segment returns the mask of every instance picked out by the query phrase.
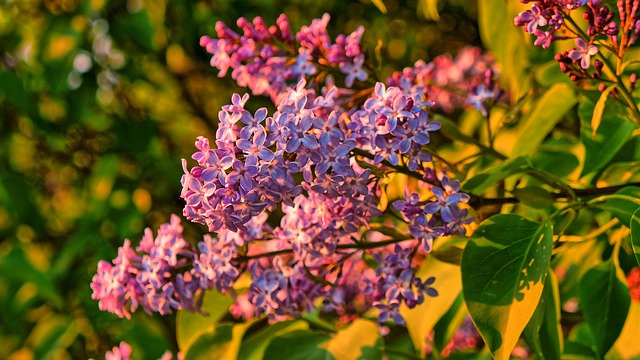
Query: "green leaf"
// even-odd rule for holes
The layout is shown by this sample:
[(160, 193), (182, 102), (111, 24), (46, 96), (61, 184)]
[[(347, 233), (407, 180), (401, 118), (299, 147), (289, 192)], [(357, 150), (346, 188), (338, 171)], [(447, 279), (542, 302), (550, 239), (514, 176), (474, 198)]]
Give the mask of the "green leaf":
[(605, 169), (598, 179), (598, 186), (602, 187), (623, 184), (640, 181), (640, 162), (635, 161), (633, 162), (624, 162), (612, 164)]
[(630, 226), (631, 238), (632, 247), (638, 264), (640, 267), (640, 206), (634, 213), (631, 218)]
[(554, 200), (550, 193), (546, 190), (540, 187), (534, 186), (527, 186), (529, 187), (520, 188), (515, 190), (514, 193), (519, 200), (524, 204), (531, 207), (539, 209), (544, 209), (553, 204)]
[(57, 308), (61, 308), (65, 305), (63, 299), (48, 272), (44, 272), (35, 267), (21, 246), (16, 246), (5, 255), (0, 258), (0, 273), (3, 274), (4, 279), (14, 279), (21, 283), (32, 283), (36, 286), (38, 295)]
[(594, 200), (599, 201), (593, 206), (607, 211), (617, 218), (618, 218), (621, 223), (625, 225), (631, 224), (633, 214), (640, 208), (640, 187), (627, 187), (629, 188), (624, 188), (611, 195), (604, 195)]
[(523, 155), (533, 155), (546, 137), (568, 111), (576, 104), (577, 100), (573, 89), (568, 85), (564, 83), (557, 83), (544, 93), (533, 109), (523, 122), (519, 125), (516, 138), (520, 139), (511, 150), (510, 155), (512, 157)]
[(541, 85), (545, 87), (550, 87), (555, 84), (561, 82), (571, 84), (570, 78), (564, 73), (560, 69), (558, 62), (553, 60), (539, 66), (538, 65), (535, 75), (537, 82)]
[(513, 214), (503, 214), (491, 217), (482, 223), (471, 237), (464, 251), (461, 264), (463, 292), (469, 312), (476, 326), (496, 359), (508, 359), (522, 332), (535, 310), (542, 294), (553, 245), (552, 225), (547, 221), (540, 223), (533, 222)]
[(626, 109), (621, 105), (616, 102), (610, 102), (607, 106), (607, 112), (603, 114), (601, 122), (596, 133), (594, 138), (592, 135), (593, 131), (591, 126), (591, 122), (595, 109), (594, 103), (586, 97), (578, 109), (578, 114), (581, 121), (581, 140), (585, 147), (585, 158), (584, 165), (581, 176), (596, 172), (604, 167), (616, 154), (623, 146), (632, 133), (635, 125), (625, 119), (627, 115)]
[(64, 316), (53, 314), (48, 314), (51, 316), (46, 316), (41, 318), (31, 332), (27, 340), (34, 349), (34, 353), (36, 359), (55, 358), (55, 352), (65, 348), (78, 335), (78, 329), (72, 319)]
[(463, 191), (477, 194), (481, 194), (494, 184), (508, 177), (516, 174), (525, 172), (531, 168), (531, 163), (527, 157), (518, 157), (506, 161), (498, 165), (483, 171), (467, 180), (462, 184)]
[(558, 282), (553, 272), (549, 270), (546, 278), (542, 296), (538, 305), (531, 319), (525, 328), (523, 334), (528, 344), (540, 359), (559, 359), (563, 349), (563, 343), (562, 330), (560, 324), (560, 298), (558, 286)]
[(142, 10), (134, 14), (130, 14), (129, 16), (118, 18), (113, 27), (111, 33), (119, 40), (123, 42), (126, 40), (132, 40), (145, 51), (154, 51), (153, 39), (155, 30), (146, 11)]
[(223, 359), (228, 353), (229, 347), (233, 337), (233, 330), (234, 326), (231, 324), (221, 324), (210, 331), (203, 334), (202, 333), (191, 343), (189, 347), (182, 351), (184, 355), (184, 360), (207, 359)]
[(611, 348), (622, 331), (630, 306), (630, 299), (629, 290), (624, 280), (624, 275), (611, 259), (586, 272), (580, 281), (580, 298), (584, 316), (588, 325), (594, 341), (596, 353), (602, 358)]
[(185, 353), (184, 360), (227, 359), (236, 359), (241, 348), (242, 344), (242, 340), (246, 331), (253, 323), (253, 321), (236, 324), (220, 324), (214, 329), (204, 333), (197, 337), (190, 345)]
[(595, 105), (593, 114), (591, 122), (592, 133), (591, 135), (593, 140), (595, 137), (598, 129), (601, 123), (607, 101), (612, 90), (616, 89), (616, 84), (612, 84), (603, 91), (600, 96), (596, 104)]
[(313, 332), (306, 330), (296, 330), (276, 337), (269, 345), (265, 351), (263, 360), (278, 360), (282, 359), (297, 360), (322, 360), (335, 359), (326, 348), (331, 337), (321, 333)]
[(569, 360), (593, 360), (596, 356), (593, 350), (593, 338), (586, 323), (583, 322), (579, 324), (572, 329), (566, 342), (564, 350), (565, 358)]
[(202, 310), (209, 315), (207, 316), (198, 313), (194, 313), (187, 311), (178, 311), (176, 321), (176, 334), (178, 346), (183, 352), (187, 350), (192, 342), (205, 332), (211, 332), (215, 327), (217, 322), (228, 310), (229, 306), (234, 302), (230, 295), (223, 295), (215, 290), (210, 290), (205, 292)]
[(579, 160), (574, 154), (570, 153), (568, 148), (556, 149), (552, 151), (542, 150), (545, 146), (544, 144), (531, 160), (535, 168), (544, 170), (559, 177), (565, 177), (572, 173), (580, 164)]
[(378, 348), (377, 344), (381, 338), (377, 324), (371, 321), (363, 319), (357, 319), (347, 327), (339, 331), (327, 344), (327, 350), (337, 359), (381, 359), (384, 353)]
[(462, 287), (460, 276), (460, 267), (442, 262), (430, 256), (423, 267), (418, 270), (417, 275), (423, 279), (433, 276), (436, 279), (433, 286), (438, 292), (438, 296), (426, 298), (424, 302), (412, 309), (402, 306), (400, 313), (406, 321), (407, 329), (419, 354), (424, 354), (425, 340), (438, 321), (449, 309), (459, 295)]
[(304, 321), (296, 320), (294, 321), (284, 321), (269, 325), (263, 329), (249, 336), (244, 338), (238, 355), (238, 359), (249, 360), (258, 360), (263, 358), (265, 350), (274, 338), (285, 333), (297, 330), (308, 330), (308, 324)]

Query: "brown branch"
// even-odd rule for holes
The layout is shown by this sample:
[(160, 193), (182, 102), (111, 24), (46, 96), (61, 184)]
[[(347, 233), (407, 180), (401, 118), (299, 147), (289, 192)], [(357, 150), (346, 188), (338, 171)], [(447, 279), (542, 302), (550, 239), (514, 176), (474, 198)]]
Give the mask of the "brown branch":
[[(596, 196), (612, 194), (623, 188), (630, 187), (640, 187), (640, 181), (631, 183), (605, 187), (597, 188), (576, 189), (571, 188), (573, 192), (577, 197), (584, 198), (596, 197)], [(470, 206), (477, 208), (488, 206), (508, 204), (519, 203), (519, 199), (515, 197), (489, 198), (485, 198), (474, 195), (471, 195), (471, 199), (469, 202)], [(562, 191), (549, 194), (554, 198), (552, 199), (559, 199), (570, 198), (571, 194), (568, 192)]]

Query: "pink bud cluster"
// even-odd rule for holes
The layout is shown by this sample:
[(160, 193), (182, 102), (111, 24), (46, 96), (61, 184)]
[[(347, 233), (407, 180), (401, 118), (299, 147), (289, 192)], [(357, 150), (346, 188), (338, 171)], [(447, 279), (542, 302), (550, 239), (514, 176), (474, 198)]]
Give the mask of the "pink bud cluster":
[(337, 70), (346, 75), (344, 86), (351, 88), (356, 80), (363, 81), (368, 80), (368, 73), (362, 69), (366, 58), (360, 41), (365, 28), (361, 27), (349, 35), (339, 35), (333, 43), (326, 29), (330, 17), (327, 13), (320, 19), (316, 19), (309, 25), (304, 27), (294, 35), (287, 18), (283, 13), (277, 20), (275, 25), (268, 27), (260, 16), (251, 22), (241, 17), (236, 23), (242, 31), (241, 36), (222, 22), (216, 23), (217, 40), (204, 35), (199, 42), (212, 55), (211, 64), (219, 70), (219, 76), (223, 77), (231, 68), (231, 76), (240, 86), (247, 87), (256, 95), (269, 95), (274, 100), (287, 87), (305, 77), (316, 76), (319, 82), (333, 71)]

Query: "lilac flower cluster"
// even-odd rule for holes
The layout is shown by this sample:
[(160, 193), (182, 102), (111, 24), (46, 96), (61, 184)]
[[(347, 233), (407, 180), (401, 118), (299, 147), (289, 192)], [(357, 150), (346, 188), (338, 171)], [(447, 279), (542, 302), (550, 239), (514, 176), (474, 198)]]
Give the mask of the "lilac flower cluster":
[(219, 244), (230, 242), (233, 236), (225, 236), (225, 232), (220, 233), (220, 240), (214, 239), (207, 235), (198, 245), (199, 252), (184, 240), (182, 233), (183, 229), (178, 216), (172, 215), (170, 223), (161, 225), (155, 238), (151, 230), (147, 229), (138, 247), (134, 250), (131, 246), (131, 242), (127, 239), (119, 250), (118, 255), (111, 263), (104, 261), (99, 261), (97, 271), (92, 280), (91, 287), (93, 291), (92, 298), (99, 301), (100, 310), (111, 312), (120, 317), (130, 318), (132, 313), (140, 307), (147, 313), (157, 312), (163, 315), (182, 309), (199, 312), (202, 291), (216, 287), (221, 292), (229, 291), (240, 271), (230, 263), (235, 252), (234, 247), (226, 247), (221, 250)]
[(330, 69), (339, 69), (341, 73), (346, 75), (345, 84), (347, 88), (353, 87), (355, 80), (364, 81), (368, 79), (368, 73), (363, 70), (365, 56), (361, 43), (364, 28), (360, 27), (348, 35), (340, 35), (332, 42), (326, 28), (330, 18), (328, 14), (306, 26), (294, 35), (287, 18), (283, 13), (277, 20), (275, 25), (268, 27), (262, 18), (257, 17), (251, 22), (241, 17), (236, 23), (244, 34), (238, 34), (222, 22), (216, 23), (217, 40), (204, 35), (199, 42), (212, 56), (211, 65), (219, 70), (219, 76), (223, 77), (231, 69), (231, 75), (240, 86), (247, 87), (256, 95), (269, 95), (275, 101), (278, 95), (293, 82), (312, 75), (326, 76)]
[[(436, 201), (421, 201), (418, 193), (405, 192), (405, 200), (398, 200), (393, 203), (394, 208), (402, 213), (409, 226), (410, 233), (419, 241), (426, 251), (431, 251), (434, 238), (457, 233), (464, 237), (466, 231), (464, 225), (469, 224), (472, 220), (468, 215), (468, 208), (461, 208), (460, 204), (468, 203), (470, 196), (460, 192), (460, 184), (458, 180), (451, 181), (447, 175), (441, 175), (440, 179), (441, 187), (431, 184), (430, 189)], [(439, 213), (439, 218), (434, 216)]]
[[(454, 58), (447, 54), (436, 56), (431, 62), (427, 63), (422, 60), (418, 60), (413, 67), (406, 68), (402, 71), (395, 72), (387, 81), (387, 85), (399, 87), (406, 93), (415, 96), (425, 95), (428, 101), (434, 102), (434, 107), (449, 112), (465, 107), (468, 92), (483, 85), (487, 71), (494, 73), (498, 71), (493, 58), (487, 53), (483, 53), (478, 47), (465, 47), (459, 51), (458, 55)], [(498, 98), (497, 94), (492, 94), (494, 98)]]
[(400, 314), (400, 305), (404, 302), (410, 309), (424, 302), (425, 295), (433, 297), (438, 295), (437, 291), (429, 285), (434, 284), (435, 278), (433, 277), (428, 278), (424, 281), (415, 276), (415, 271), (411, 267), (411, 256), (412, 248), (408, 247), (404, 248), (396, 244), (393, 252), (385, 256), (384, 258), (377, 254), (375, 257), (376, 261), (379, 265), (375, 271), (376, 278), (372, 279), (367, 279), (367, 286), (365, 289), (365, 294), (372, 294), (374, 300), (373, 304), (379, 311), (378, 321), (382, 323), (391, 320), (398, 324), (405, 324), (404, 320)]
[(562, 30), (565, 23), (565, 17), (573, 10), (585, 4), (587, 0), (521, 0), (522, 3), (533, 3), (530, 9), (520, 13), (514, 20), (515, 25), (522, 27), (526, 32), (536, 36), (535, 45), (548, 48), (554, 40), (566, 38), (566, 35), (562, 34)]
[[(574, 80), (593, 77), (599, 77), (603, 64), (600, 60), (594, 61), (595, 75), (591, 75), (586, 71), (592, 64), (591, 58), (599, 52), (595, 41), (603, 38), (608, 40), (608, 45), (618, 58), (622, 58), (628, 48), (636, 42), (640, 33), (640, 0), (617, 1), (618, 19), (610, 8), (600, 0), (531, 1), (521, 0), (525, 3), (534, 2), (530, 9), (520, 13), (514, 20), (515, 25), (522, 27), (527, 32), (536, 36), (535, 44), (547, 49), (553, 40), (575, 38), (576, 48), (557, 54), (555, 59), (560, 63), (561, 70), (566, 73)], [(586, 4), (583, 16), (588, 25), (586, 31), (579, 30), (575, 24), (567, 25), (570, 11)]]
[[(265, 313), (271, 322), (296, 317), (319, 306), (346, 319), (376, 306), (380, 311), (379, 321), (404, 322), (398, 312), (401, 305), (413, 307), (436, 294), (433, 278), (423, 280), (415, 276), (418, 254), (429, 252), (434, 238), (455, 233), (465, 235), (465, 226), (472, 221), (466, 210), (468, 195), (459, 193), (459, 183), (450, 179), (436, 168), (426, 147), (440, 124), (429, 120), (427, 93), (440, 96), (428, 79), (436, 75), (445, 80), (434, 82), (443, 85), (466, 80), (465, 86), (482, 85), (490, 61), (473, 59), (478, 50), (467, 49), (455, 60), (440, 58), (451, 63), (445, 75), (431, 68), (409, 69), (392, 79), (389, 86), (379, 82), (358, 92), (338, 88), (333, 81), (318, 82), (309, 75), (339, 67), (347, 88), (369, 77), (362, 69), (364, 56), (360, 43), (362, 29), (331, 42), (326, 30), (327, 15), (293, 35), (284, 15), (269, 29), (259, 17), (252, 24), (242, 18), (237, 23), (244, 33), (240, 36), (220, 22), (216, 27), (219, 39), (203, 37), (202, 43), (213, 56), (211, 63), (223, 73), (229, 68), (240, 85), (250, 87), (254, 94), (269, 94), (277, 109), (271, 114), (265, 107), (251, 112), (245, 108), (250, 96), (234, 94), (229, 105), (222, 106), (214, 142), (203, 136), (197, 138), (192, 168), (183, 158), (182, 197), (185, 201), (184, 218), (206, 226), (216, 237), (208, 235), (194, 247), (183, 240), (177, 218), (162, 227), (154, 243), (150, 229), (135, 252), (128, 241), (112, 264), (101, 262), (91, 287), (101, 308), (126, 317), (138, 307), (165, 314), (174, 309), (199, 310), (202, 291), (214, 288), (223, 293), (231, 293), (237, 301), (230, 310), (235, 316), (248, 318)], [(372, 220), (396, 213), (380, 211), (381, 180), (388, 172), (405, 172), (425, 183), (435, 201), (406, 200), (406, 206), (395, 205), (405, 219), (397, 224), (407, 233), (391, 238), (371, 229)], [(241, 275), (251, 278), (249, 290), (238, 294), (232, 288)]]

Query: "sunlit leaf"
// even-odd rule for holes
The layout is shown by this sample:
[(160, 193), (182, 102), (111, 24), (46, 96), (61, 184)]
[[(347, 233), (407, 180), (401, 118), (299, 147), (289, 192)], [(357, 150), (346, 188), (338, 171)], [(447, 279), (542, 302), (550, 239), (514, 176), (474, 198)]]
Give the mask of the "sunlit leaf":
[(237, 324), (219, 324), (213, 329), (198, 335), (195, 339), (184, 352), (184, 360), (227, 359), (233, 359), (237, 358), (242, 345), (242, 340), (247, 329), (254, 323), (250, 321)]
[(269, 345), (265, 351), (263, 360), (278, 360), (282, 359), (301, 360), (323, 360), (334, 359), (333, 355), (326, 349), (327, 344), (331, 337), (327, 335), (306, 330), (297, 330), (292, 332), (288, 332), (275, 338)]
[(558, 123), (567, 112), (576, 104), (577, 100), (573, 89), (565, 83), (557, 83), (544, 93), (533, 109), (518, 127), (518, 131), (516, 137), (519, 140), (511, 150), (510, 155), (514, 157), (522, 155), (533, 155), (545, 138)]
[(638, 339), (640, 339), (640, 302), (632, 300), (626, 322), (618, 339), (614, 345), (614, 349), (619, 357), (622, 359), (636, 359), (640, 358), (640, 346), (638, 346)]
[(184, 360), (207, 359), (222, 359), (226, 357), (233, 338), (233, 329), (234, 325), (230, 324), (221, 324), (210, 330), (210, 331), (203, 333), (196, 337), (189, 347), (183, 350)]
[(430, 20), (439, 21), (440, 18), (437, 5), (439, 0), (419, 0), (418, 5), (418, 11), (426, 18), (424, 19)]
[(468, 312), (465, 305), (462, 293), (460, 293), (448, 310), (439, 320), (434, 327), (434, 333), (433, 342), (438, 352), (441, 352), (453, 337), (455, 333), (468, 315)]
[(249, 336), (244, 338), (238, 356), (239, 359), (248, 360), (258, 360), (263, 358), (265, 350), (273, 339), (285, 333), (298, 330), (308, 330), (308, 324), (303, 321), (283, 321), (274, 324), (268, 325), (263, 329)]
[(592, 133), (591, 135), (593, 140), (595, 137), (598, 129), (601, 123), (607, 101), (612, 90), (616, 88), (615, 84), (608, 87), (603, 91), (595, 105), (593, 114), (591, 122)]
[(327, 344), (327, 350), (337, 359), (381, 359), (383, 355), (382, 349), (378, 348), (377, 344), (381, 338), (377, 324), (369, 320), (361, 319), (357, 319), (345, 328), (340, 330), (335, 335)]
[(542, 294), (552, 249), (552, 228), (549, 222), (538, 223), (527, 220), (517, 215), (509, 214), (495, 215), (483, 222), (471, 237), (464, 251), (462, 261), (462, 281), (464, 297), (471, 317), (496, 359), (508, 359), (522, 332), (536, 308)]
[(580, 281), (580, 293), (581, 307), (593, 338), (597, 354), (602, 358), (611, 348), (622, 331), (630, 306), (630, 299), (629, 290), (624, 280), (624, 275), (611, 259), (587, 271)]
[(459, 267), (437, 260), (430, 256), (426, 263), (417, 273), (423, 280), (432, 276), (436, 279), (433, 286), (438, 292), (438, 296), (434, 297), (427, 297), (424, 302), (412, 309), (402, 307), (400, 312), (406, 322), (407, 329), (413, 341), (415, 347), (419, 353), (424, 353), (425, 340), (438, 321), (449, 309), (459, 295), (462, 287)]
[(383, 0), (371, 0), (372, 4), (378, 8), (383, 14), (385, 14), (387, 13), (387, 9), (385, 5)]
[(176, 335), (179, 348), (183, 350), (187, 349), (194, 340), (201, 334), (214, 329), (216, 322), (227, 312), (229, 307), (234, 302), (230, 295), (223, 295), (214, 290), (210, 290), (205, 293), (202, 309), (208, 316), (197, 313), (193, 313), (188, 311), (179, 311), (176, 320)]

